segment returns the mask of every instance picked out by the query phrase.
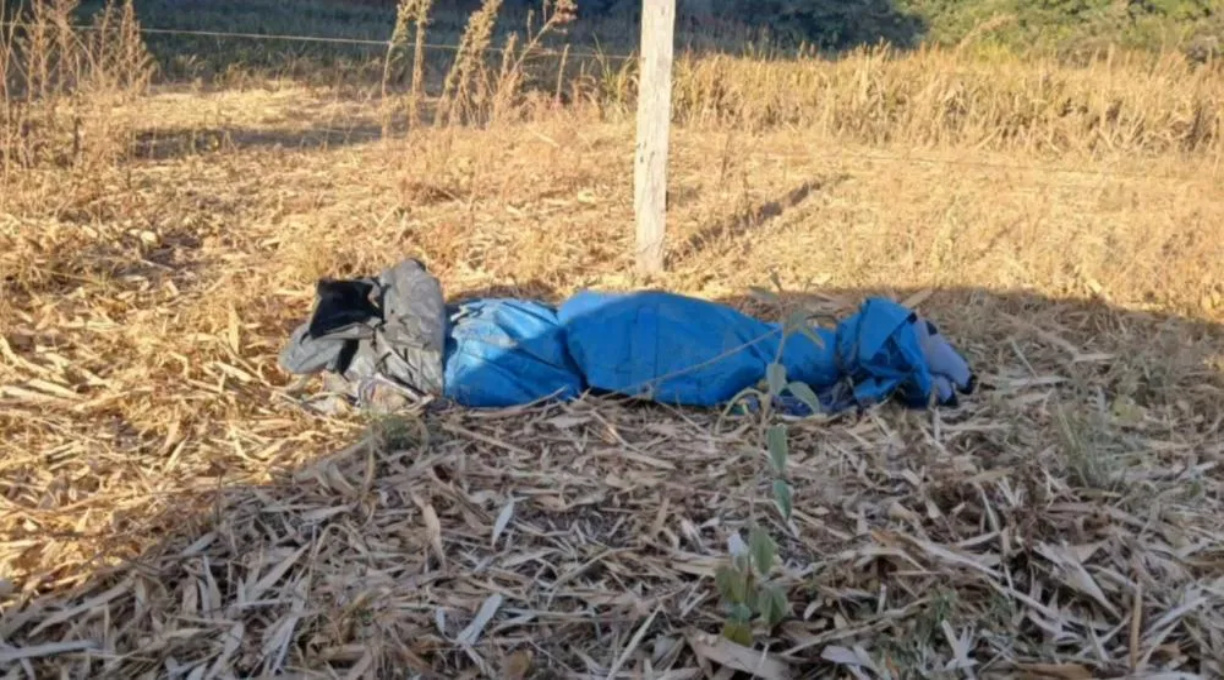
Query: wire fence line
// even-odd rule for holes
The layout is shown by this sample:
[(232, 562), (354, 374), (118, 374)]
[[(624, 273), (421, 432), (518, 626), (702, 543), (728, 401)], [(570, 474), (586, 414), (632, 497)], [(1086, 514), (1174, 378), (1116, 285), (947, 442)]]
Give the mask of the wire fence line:
[[(219, 31), (146, 27), (141, 26), (139, 30), (142, 34), (179, 36), (260, 41), (295, 42), (379, 47), (388, 48), (392, 46), (390, 39), (382, 40), (363, 38), (344, 38), (340, 37)], [(535, 54), (541, 56), (564, 56), (597, 60), (629, 61), (637, 58), (637, 54), (609, 54), (588, 50), (560, 50), (548, 48), (535, 50)], [(459, 45), (426, 42), (421, 45), (427, 50), (459, 52)], [(3, 21), (0, 25), (9, 28), (31, 28), (30, 24), (22, 22)], [(88, 25), (70, 25), (71, 30), (85, 32), (98, 31), (99, 27)], [(505, 48), (489, 46), (485, 51), (497, 54), (507, 52)]]
[[(834, 161), (850, 159), (865, 161), (901, 163), (915, 165), (937, 165), (971, 167), (1004, 171), (1033, 172), (1086, 177), (1122, 177), (1140, 180), (1182, 181), (1183, 177), (1168, 174), (1140, 173), (1116, 170), (1090, 170), (1023, 164), (1011, 164), (939, 158), (846, 152), (831, 154), (797, 153), (791, 154), (765, 152), (752, 155), (758, 158), (783, 161), (815, 160)], [(274, 34), (140, 27), (142, 34), (184, 36), (223, 39), (236, 39), (372, 46), (388, 48), (393, 44), (388, 40), (283, 34)], [(538, 56), (558, 56), (625, 61), (635, 59), (637, 55), (609, 54), (587, 50), (565, 50), (543, 49), (535, 51)], [(425, 49), (456, 52), (460, 49), (458, 45), (435, 43), (422, 43)], [(0, 21), (0, 26), (8, 28), (29, 28), (31, 24), (20, 22)], [(87, 25), (72, 25), (72, 31), (97, 31), (99, 27)], [(493, 53), (504, 53), (507, 49), (490, 46), (486, 50)]]

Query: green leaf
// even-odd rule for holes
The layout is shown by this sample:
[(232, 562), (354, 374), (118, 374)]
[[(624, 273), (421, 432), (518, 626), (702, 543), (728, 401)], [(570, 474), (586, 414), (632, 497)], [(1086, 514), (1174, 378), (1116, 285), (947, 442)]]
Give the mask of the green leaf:
[(797, 398), (810, 408), (814, 414), (822, 412), (822, 407), (818, 397), (811, 387), (804, 383), (795, 381), (788, 384), (787, 389)]
[[(729, 609), (729, 616), (732, 621), (748, 624), (750, 622), (753, 614), (753, 609), (745, 604), (734, 604)], [(755, 600), (756, 595), (754, 592), (753, 596)]]
[(787, 374), (785, 365), (776, 362), (769, 364), (767, 371), (767, 384), (770, 395), (774, 396), (781, 395), (787, 384)]
[(716, 588), (721, 598), (729, 602), (737, 601), (734, 595), (734, 580), (737, 578), (735, 572), (730, 566), (719, 566), (715, 573), (715, 580)]
[(743, 415), (748, 413), (748, 410), (743, 403), (749, 396), (756, 396), (760, 403), (765, 402), (766, 396), (759, 390), (750, 387), (742, 390), (731, 399), (724, 408), (721, 415), (724, 418), (733, 412)]
[(749, 563), (749, 557), (747, 553), (744, 554), (733, 556), (734, 568), (740, 573), (742, 578), (744, 578), (746, 583), (748, 577)]
[(744, 603), (747, 593), (747, 581), (744, 573), (732, 567), (723, 565), (717, 569), (715, 575), (715, 581), (718, 591), (722, 598), (732, 603)]
[(785, 519), (790, 520), (793, 510), (793, 504), (790, 486), (784, 480), (778, 479), (773, 482), (773, 491), (776, 504)]
[(790, 614), (790, 604), (784, 591), (776, 586), (762, 586), (758, 594), (761, 616), (767, 626), (771, 629), (779, 624), (784, 618)]
[(743, 646), (748, 647), (752, 646), (753, 642), (752, 630), (750, 625), (746, 623), (728, 621), (724, 625), (722, 631), (722, 636), (730, 641)]
[(763, 577), (769, 573), (772, 568), (776, 552), (776, 545), (772, 537), (765, 531), (759, 527), (753, 527), (750, 532), (749, 541), (752, 556), (759, 574)]
[(768, 627), (772, 628), (774, 622), (780, 615), (774, 609), (776, 604), (770, 594), (770, 588), (763, 585), (758, 593), (758, 599), (760, 602), (760, 618)]
[(767, 431), (767, 442), (771, 464), (776, 474), (781, 475), (785, 474), (788, 457), (788, 450), (787, 433), (785, 425), (772, 425)]

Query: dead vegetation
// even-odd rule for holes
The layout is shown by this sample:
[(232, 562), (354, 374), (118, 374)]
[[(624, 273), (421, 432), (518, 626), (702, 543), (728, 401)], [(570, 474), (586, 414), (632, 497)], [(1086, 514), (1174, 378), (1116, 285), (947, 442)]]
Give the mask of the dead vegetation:
[[(93, 164), (7, 164), (0, 204), (0, 670), (14, 677), (248, 677), (282, 671), (302, 677), (728, 677), (753, 665), (759, 677), (1217, 677), (1224, 673), (1224, 587), (1220, 461), (1224, 361), (1218, 71), (1121, 59), (1084, 69), (1042, 64), (979, 64), (935, 51), (891, 59), (865, 54), (834, 64), (717, 60), (686, 65), (672, 168), (670, 272), (654, 283), (632, 279), (631, 126), (617, 112), (620, 84), (561, 109), (534, 105), (527, 76), (515, 84), (514, 118), (495, 125), (436, 126), (380, 141), (386, 102), (276, 82), (242, 91), (166, 91), (124, 100), (110, 143), (122, 151)], [(598, 400), (489, 413), (406, 414), (387, 421), (312, 416), (274, 360), (289, 331), (308, 311), (315, 278), (369, 273), (404, 255), (424, 257), (452, 295), (515, 294), (555, 299), (580, 287), (658, 285), (777, 315), (744, 292), (776, 275), (796, 303), (841, 316), (866, 294), (882, 292), (920, 307), (970, 357), (986, 388), (959, 409), (920, 414), (887, 407), (861, 417), (790, 423), (794, 526), (775, 521), (751, 421)], [(790, 616), (775, 630), (756, 629), (752, 654), (715, 637), (724, 617), (713, 575), (753, 513), (780, 542), (773, 578), (788, 593)], [(467, 122), (485, 101), (473, 94), (463, 105)], [(132, 138), (160, 151), (141, 158)]]
[[(89, 32), (74, 29), (77, 0), (53, 0), (30, 3), (28, 11), (15, 16), (26, 21), (5, 22), (0, 33), (0, 168), (6, 175), (13, 170), (71, 166), (89, 173), (112, 164), (125, 153), (136, 123), (124, 115), (124, 106), (143, 94), (153, 73), (153, 63), (145, 50), (131, 2), (108, 2), (96, 16)], [(0, 19), (10, 16), (5, 2), (0, 2)]]

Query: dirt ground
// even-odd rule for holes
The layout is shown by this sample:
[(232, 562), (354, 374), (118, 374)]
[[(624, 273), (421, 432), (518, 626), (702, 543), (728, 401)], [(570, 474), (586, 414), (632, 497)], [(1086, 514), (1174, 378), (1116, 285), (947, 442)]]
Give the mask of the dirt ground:
[[(1224, 372), (1224, 179), (1211, 159), (1172, 156), (1045, 159), (964, 149), (847, 146), (806, 133), (677, 128), (673, 141), (668, 273), (650, 282), (632, 274), (632, 125), (572, 111), (487, 130), (438, 130), (382, 142), (375, 104), (275, 83), (242, 92), (164, 92), (139, 103), (141, 157), (102, 174), (32, 171), (0, 215), (0, 517), (0, 669), (23, 677), (244, 677), (286, 669), (303, 677), (477, 677), (725, 677), (749, 663), (712, 636), (724, 616), (712, 580), (730, 536), (749, 515), (768, 516), (783, 544), (774, 579), (788, 590), (792, 617), (776, 631), (759, 631), (760, 677), (912, 677), (920, 672), (1001, 677), (1114, 677), (1160, 671), (1224, 676), (1224, 536), (1221, 532)], [(508, 294), (556, 300), (580, 288), (660, 287), (727, 302), (764, 316), (781, 314), (748, 295), (777, 277), (788, 301), (845, 316), (869, 293), (905, 300), (935, 321), (982, 376), (983, 389), (957, 409), (927, 413), (887, 406), (860, 417), (790, 423), (796, 522), (787, 529), (771, 514), (750, 422), (595, 400), (489, 414), (451, 412), (372, 424), (358, 415), (324, 418), (303, 408), (275, 359), (291, 329), (308, 315), (317, 278), (373, 274), (403, 257), (421, 257), (453, 296)]]

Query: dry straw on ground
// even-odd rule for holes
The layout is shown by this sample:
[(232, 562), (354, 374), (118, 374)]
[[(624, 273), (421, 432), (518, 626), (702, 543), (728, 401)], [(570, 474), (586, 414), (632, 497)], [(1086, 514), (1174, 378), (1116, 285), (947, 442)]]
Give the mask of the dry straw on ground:
[[(1040, 670), (1043, 660), (1054, 677), (1094, 677), (1089, 669), (1116, 671), (1179, 665), (1200, 669), (1204, 678), (1219, 672), (1221, 582), (1201, 579), (1215, 558), (1206, 520), (1183, 508), (1152, 515), (1040, 473), (1039, 459), (981, 455), (1011, 427), (990, 417), (997, 404), (1047, 395), (1041, 380), (1005, 379), (991, 398), (946, 423), (886, 414), (860, 422), (799, 426), (796, 436), (797, 533), (783, 540), (777, 580), (792, 593), (793, 615), (771, 638), (768, 652), (733, 657), (730, 645), (706, 634), (721, 621), (711, 582), (729, 537), (762, 492), (757, 481), (758, 453), (743, 447), (743, 428), (720, 431), (704, 416), (591, 402), (481, 416), (452, 414), (347, 450), (265, 485), (220, 491), (207, 527), (175, 538), (63, 603), (42, 602), (3, 622), (27, 633), (28, 645), (5, 652), (8, 659), (50, 655), (76, 678), (103, 672), (118, 678), (212, 669), (246, 676), (290, 670), (321, 678), (327, 666), (382, 677), (526, 677), (606, 677), (617, 664), (627, 677), (704, 677), (703, 668), (760, 666), (760, 678), (801, 677), (840, 663), (875, 678), (943, 668), (997, 675)], [(1127, 483), (1168, 491), (1202, 472), (1193, 468), (1131, 472)]]
[[(583, 286), (634, 288), (630, 242), (632, 126), (614, 118), (614, 98), (482, 129), (438, 129), (379, 143), (385, 108), (329, 91), (273, 83), (246, 91), (166, 91), (132, 101), (117, 113), (138, 122), (136, 155), (107, 166), (25, 168), (8, 173), (0, 203), (0, 580), (0, 672), (9, 677), (344, 677), (728, 677), (754, 663), (760, 677), (1220, 677), (1224, 672), (1224, 550), (1220, 471), (1224, 356), (1219, 133), (1184, 148), (1173, 125), (1093, 147), (1081, 137), (1067, 150), (960, 135), (878, 137), (848, 126), (745, 126), (713, 117), (677, 128), (671, 201), (671, 271), (653, 284), (776, 315), (744, 292), (776, 275), (797, 303), (842, 317), (867, 293), (885, 292), (928, 313), (975, 364), (985, 388), (958, 409), (919, 414), (886, 407), (857, 418), (792, 422), (793, 529), (773, 519), (751, 422), (691, 411), (596, 400), (485, 413), (404, 414), (388, 421), (311, 415), (274, 360), (290, 329), (308, 313), (315, 278), (370, 273), (405, 255), (423, 256), (453, 295), (515, 294), (555, 299)], [(748, 653), (711, 638), (723, 616), (711, 575), (753, 510), (782, 543), (775, 579), (787, 588), (792, 616)], [(855, 68), (884, 75), (950, 57), (925, 54), (908, 61), (809, 66), (815, 74)], [(1145, 132), (1185, 114), (1172, 98), (1142, 98)], [(970, 82), (934, 71), (927, 84)], [(1047, 80), (1091, 78), (1069, 69)]]

